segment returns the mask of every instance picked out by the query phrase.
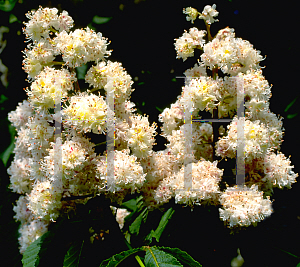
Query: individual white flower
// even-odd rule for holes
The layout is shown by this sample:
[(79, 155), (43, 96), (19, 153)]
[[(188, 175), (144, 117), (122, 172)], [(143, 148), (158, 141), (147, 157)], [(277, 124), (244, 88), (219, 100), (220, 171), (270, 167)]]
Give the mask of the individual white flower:
[(154, 122), (151, 127), (149, 123), (148, 117), (144, 117), (140, 115), (135, 115), (131, 117), (130, 116), (131, 123), (130, 128), (127, 133), (128, 146), (130, 147), (135, 155), (140, 158), (146, 157), (149, 155), (149, 151), (151, 151), (155, 141), (154, 137), (157, 134), (156, 131), (157, 126), (155, 122)]
[(220, 195), (220, 202), (223, 207), (219, 209), (219, 213), (220, 217), (229, 228), (238, 227), (250, 226), (251, 224), (255, 225), (259, 222), (263, 220), (271, 215), (273, 211), (272, 207), (272, 203), (269, 196), (266, 200), (263, 197), (263, 192), (257, 190), (257, 185), (252, 185), (250, 189), (245, 186), (243, 188), (231, 187), (227, 188), (225, 192)]
[(89, 94), (85, 92), (72, 96), (70, 99), (69, 106), (63, 109), (62, 112), (65, 127), (72, 127), (80, 132), (88, 132), (92, 131), (93, 133), (98, 134), (105, 133), (106, 129), (106, 121), (108, 109), (106, 102), (103, 97), (99, 93), (99, 96), (93, 94)]
[[(113, 163), (109, 162), (105, 156), (99, 157), (97, 161), (97, 168), (96, 177), (104, 182), (107, 186), (107, 191), (113, 193), (121, 192), (125, 190), (127, 192), (133, 193), (141, 188), (145, 180), (145, 175), (141, 164), (137, 161), (137, 157), (133, 155), (129, 155), (129, 149), (120, 151), (116, 150), (114, 152), (114, 159)], [(107, 168), (114, 168), (114, 177), (108, 177), (107, 172)]]
[(65, 31), (59, 32), (53, 40), (53, 44), (55, 44), (62, 54), (63, 59), (69, 67), (78, 67), (90, 61), (96, 61), (100, 59), (103, 59), (111, 54), (111, 51), (108, 51), (107, 48), (108, 43), (106, 38), (102, 37), (102, 33), (96, 33), (88, 27), (86, 27), (85, 30), (81, 29), (77, 29), (73, 32), (68, 33)]
[(190, 7), (186, 7), (188, 8), (183, 8), (183, 13), (186, 14), (187, 14), (186, 19), (187, 21), (191, 21), (192, 25), (194, 22), (195, 19), (196, 21), (198, 14), (198, 13), (197, 9)]
[(202, 13), (199, 14), (199, 19), (204, 19), (207, 24), (212, 24), (210, 23), (218, 22), (218, 19), (214, 19), (214, 17), (218, 15), (219, 13), (220, 12), (216, 11), (216, 6), (214, 3), (212, 6), (208, 5), (205, 6), (202, 12)]
[(29, 97), (30, 102), (34, 107), (42, 109), (47, 109), (54, 108), (56, 99), (58, 96), (61, 100), (67, 97), (67, 92), (73, 89), (73, 82), (76, 81), (75, 74), (70, 72), (65, 69), (57, 70), (53, 68), (45, 67), (43, 71), (42, 71), (36, 76), (36, 80), (31, 84), (30, 90), (27, 89), (26, 91)]
[(278, 187), (281, 188), (286, 187), (290, 189), (292, 184), (296, 182), (296, 178), (300, 175), (296, 173), (294, 173), (291, 169), (295, 167), (290, 165), (291, 162), (289, 158), (286, 158), (286, 156), (280, 152), (276, 153), (278, 154), (272, 153), (268, 154), (265, 159), (264, 170), (264, 171), (266, 175), (266, 179), (270, 181), (273, 185), (274, 187)]
[(22, 224), (19, 229), (20, 237), (18, 238), (20, 246), (20, 253), (23, 254), (29, 245), (32, 243), (48, 231), (48, 224), (45, 220), (34, 219), (27, 223)]
[(12, 111), (8, 113), (8, 119), (17, 130), (20, 130), (21, 127), (24, 127), (28, 120), (28, 118), (34, 114), (34, 109), (27, 100), (23, 100), (25, 101), (19, 103), (16, 109), (17, 110)]
[(39, 182), (39, 181), (34, 185), (32, 190), (28, 196), (27, 195), (28, 201), (28, 207), (37, 218), (42, 219), (48, 221), (55, 221), (58, 217), (60, 213), (60, 210), (62, 206), (61, 198), (62, 196), (62, 192), (52, 185), (52, 184), (49, 180), (45, 180), (47, 181)]
[(53, 20), (51, 20), (50, 25), (56, 29), (60, 32), (62, 31), (66, 31), (68, 32), (73, 26), (74, 22), (72, 18), (72, 17), (69, 16), (68, 12), (64, 10), (58, 17), (57, 19)]

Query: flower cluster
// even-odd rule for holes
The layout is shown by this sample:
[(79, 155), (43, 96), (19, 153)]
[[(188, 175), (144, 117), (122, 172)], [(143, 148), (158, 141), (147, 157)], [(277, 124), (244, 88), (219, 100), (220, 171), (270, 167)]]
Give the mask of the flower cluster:
[[(112, 52), (107, 50), (107, 41), (102, 35), (88, 28), (69, 32), (74, 22), (65, 10), (59, 16), (56, 8), (40, 8), (27, 14), (29, 21), (24, 29), (28, 41), (33, 41), (24, 52), (24, 69), (32, 83), (26, 90), (28, 99), (19, 104), (15, 111), (9, 113), (8, 118), (17, 131), (14, 153), (15, 157), (8, 171), (11, 180), (10, 189), (21, 195), (14, 208), (16, 220), (20, 221), (20, 252), (23, 253), (30, 244), (47, 231), (49, 225), (59, 217), (76, 213), (77, 204), (84, 204), (92, 197), (103, 194), (114, 203), (121, 204), (127, 194), (139, 192), (143, 195), (143, 200), (149, 209), (159, 208), (174, 197), (176, 203), (192, 207), (196, 205), (219, 205), (220, 218), (230, 229), (254, 225), (272, 214), (272, 203), (269, 197), (273, 192), (273, 187), (291, 187), (298, 175), (293, 172), (288, 159), (276, 150), (281, 145), (283, 133), (282, 120), (269, 110), (270, 87), (258, 65), (263, 56), (248, 42), (234, 36), (234, 29), (222, 28), (213, 39), (210, 33), (210, 24), (219, 21), (214, 18), (218, 13), (214, 6), (205, 6), (202, 13), (191, 7), (184, 9), (188, 21), (194, 22), (197, 17), (205, 21), (206, 31), (193, 27), (175, 42), (177, 57), (184, 60), (194, 55), (194, 49), (203, 50), (197, 64), (184, 72), (186, 79), (182, 92), (177, 101), (159, 115), (163, 137), (168, 141), (165, 150), (154, 152), (157, 123), (150, 124), (148, 117), (133, 113), (135, 104), (130, 101), (132, 79), (120, 63), (105, 59)], [(219, 161), (214, 159), (215, 155), (224, 158), (236, 158), (237, 148), (242, 146), (245, 158), (245, 187), (235, 187), (223, 180), (223, 170), (218, 167)], [(222, 137), (217, 141), (215, 127), (211, 122), (192, 121), (190, 129), (186, 123), (187, 116), (198, 117), (199, 112), (208, 111), (214, 116), (216, 108), (218, 118), (232, 118), (226, 132), (223, 126), (218, 129)], [(74, 69), (88, 62), (94, 62), (85, 75), (86, 88), (79, 88)], [(244, 91), (245, 117), (237, 117), (237, 100)], [(128, 212), (113, 207), (121, 229)], [(95, 146), (107, 143), (107, 149), (103, 154), (95, 152)], [(241, 122), (244, 128), (244, 139), (240, 140), (237, 129)], [(97, 144), (94, 139), (106, 134), (107, 142)], [(113, 132), (114, 143), (111, 149), (109, 141)], [(221, 181), (227, 186), (224, 192), (220, 187)], [(217, 77), (220, 68), (225, 77)], [(212, 70), (212, 78), (208, 74), (208, 69)], [(233, 176), (237, 174), (234, 168)]]

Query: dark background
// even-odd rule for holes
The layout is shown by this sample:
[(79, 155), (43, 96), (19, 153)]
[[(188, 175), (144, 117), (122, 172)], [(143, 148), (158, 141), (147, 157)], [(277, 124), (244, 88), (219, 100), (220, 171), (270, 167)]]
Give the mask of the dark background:
[[(299, 112), (299, 98), (287, 113), (284, 108), (299, 95), (298, 75), (299, 47), (295, 45), (298, 37), (297, 29), (299, 25), (295, 8), (291, 0), (276, 4), (272, 1), (236, 1), (159, 1), (155, 0), (99, 1), (27, 1), (23, 0), (16, 3), (13, 9), (8, 12), (0, 11), (0, 24), (9, 27), (10, 31), (2, 38), (7, 40), (7, 44), (0, 57), (9, 70), (7, 89), (0, 83), (1, 95), (0, 123), (1, 131), (0, 154), (9, 146), (11, 139), (8, 129), (7, 113), (16, 108), (17, 104), (27, 98), (23, 88), (30, 85), (25, 81), (27, 75), (21, 70), (23, 57), (21, 52), (25, 47), (25, 37), (22, 33), (22, 21), (27, 21), (24, 14), (31, 9), (38, 9), (39, 5), (58, 8), (59, 12), (66, 10), (76, 23), (72, 30), (90, 25), (110, 40), (109, 49), (113, 49), (110, 61), (119, 61), (135, 81), (131, 99), (142, 114), (149, 114), (150, 122), (156, 121), (161, 126), (158, 120), (159, 109), (163, 109), (176, 101), (185, 81), (174, 77), (182, 76), (185, 70), (194, 66), (200, 54), (195, 53), (195, 58), (189, 58), (184, 62), (180, 59), (176, 59), (176, 52), (174, 48), (174, 38), (179, 38), (185, 29), (196, 27), (205, 30), (204, 21), (196, 20), (193, 25), (185, 19), (182, 9), (191, 6), (202, 12), (204, 6), (216, 3), (219, 22), (211, 24), (212, 36), (219, 30), (228, 26), (235, 29), (236, 36), (249, 41), (266, 59), (259, 65), (267, 67), (262, 71), (269, 83), (273, 85), (269, 109), (276, 114), (283, 116), (283, 125), (285, 129), (284, 141), (280, 149), (286, 156), (290, 155), (294, 173), (300, 173), (298, 126), (300, 121), (298, 115), (288, 120), (288, 115)], [(214, 217), (215, 225), (208, 220), (205, 222), (194, 213), (190, 218), (185, 214), (182, 222), (181, 239), (172, 239), (174, 246), (185, 249), (204, 266), (230, 266), (230, 259), (236, 255), (236, 248), (241, 247), (241, 253), (245, 260), (244, 266), (296, 266), (300, 259), (287, 253), (288, 252), (300, 257), (299, 234), (300, 225), (299, 194), (299, 184), (295, 183), (291, 189), (275, 190), (274, 214), (255, 228), (251, 228), (234, 238), (219, 230), (213, 231), (220, 226), (217, 211)], [(12, 204), (19, 196), (6, 189), (10, 181), (5, 168), (1, 160), (0, 192), (1, 210), (0, 237), (2, 244), (0, 261), (2, 266), (19, 266), (20, 262), (17, 245), (17, 225), (13, 220)], [(95, 15), (112, 18), (108, 23), (98, 25), (91, 21)], [(155, 151), (163, 149), (165, 140), (158, 135)], [(9, 24), (9, 15), (14, 14), (19, 20)], [(180, 223), (177, 225), (173, 231), (178, 231)], [(6, 166), (10, 165), (11, 157)]]

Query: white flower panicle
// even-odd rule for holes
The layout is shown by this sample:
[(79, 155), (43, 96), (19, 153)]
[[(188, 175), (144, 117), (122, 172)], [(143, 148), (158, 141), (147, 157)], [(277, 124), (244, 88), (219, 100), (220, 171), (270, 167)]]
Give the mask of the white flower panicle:
[(220, 202), (223, 207), (219, 208), (220, 218), (226, 224), (231, 228), (236, 227), (243, 227), (252, 225), (256, 225), (258, 221), (259, 222), (270, 216), (273, 211), (272, 207), (272, 203), (269, 196), (266, 200), (263, 197), (263, 192), (257, 190), (257, 185), (252, 185), (251, 188), (243, 187), (245, 188), (231, 187), (227, 188), (220, 196)]
[[(121, 204), (127, 194), (140, 193), (148, 209), (155, 209), (175, 198), (175, 203), (192, 207), (196, 205), (223, 205), (219, 210), (220, 218), (229, 228), (238, 228), (253, 225), (271, 215), (272, 209), (270, 198), (274, 187), (291, 187), (299, 175), (293, 172), (290, 160), (281, 153), (274, 152), (281, 145), (284, 130), (282, 120), (269, 110), (269, 100), (271, 96), (271, 87), (263, 75), (259, 65), (263, 58), (250, 42), (235, 37), (234, 29), (227, 27), (219, 31), (215, 37), (211, 36), (210, 27), (218, 13), (215, 5), (206, 5), (201, 13), (190, 6), (182, 11), (193, 25), (197, 17), (205, 21), (206, 31), (193, 27), (183, 33), (174, 43), (178, 58), (186, 59), (193, 56), (195, 48), (202, 50), (197, 64), (184, 72), (185, 80), (182, 92), (171, 106), (163, 110), (158, 119), (162, 122), (161, 135), (167, 139), (166, 150), (153, 152), (157, 126), (155, 122), (150, 125), (149, 118), (135, 113), (134, 103), (129, 100), (132, 92), (132, 79), (120, 63), (105, 59), (112, 54), (107, 48), (109, 43), (102, 35), (89, 28), (70, 30), (73, 26), (73, 20), (65, 10), (59, 15), (57, 8), (43, 8), (27, 13), (28, 20), (23, 30), (28, 41), (32, 41), (24, 52), (23, 68), (31, 84), (30, 89), (26, 88), (28, 98), (13, 111), (8, 114), (8, 118), (17, 131), (14, 153), (15, 157), (7, 171), (10, 176), (10, 189), (21, 195), (14, 208), (16, 220), (21, 222), (19, 243), (21, 254), (33, 242), (47, 231), (50, 224), (60, 217), (76, 213), (77, 204), (86, 204), (89, 199), (102, 193), (113, 202)], [(225, 158), (235, 158), (237, 149), (241, 144), (244, 148), (245, 164), (245, 188), (236, 188), (226, 183), (227, 189), (223, 192), (219, 187), (224, 170), (217, 167), (218, 161), (214, 159), (215, 155)], [(199, 118), (204, 110), (215, 116), (215, 108), (219, 118), (232, 117), (230, 125), (218, 129), (222, 138), (216, 141), (214, 124), (192, 120), (191, 131), (186, 128), (186, 115)], [(96, 154), (95, 146), (107, 143), (94, 143), (99, 134), (108, 134), (113, 127), (114, 133), (114, 150)], [(74, 69), (89, 62), (94, 63), (85, 76), (85, 81), (91, 88), (81, 92)], [(245, 117), (237, 118), (237, 102), (241, 87), (244, 91)], [(119, 225), (122, 230), (128, 211), (115, 208)], [(244, 140), (238, 140), (237, 126), (241, 122), (244, 126)], [(185, 188), (187, 175), (192, 178), (190, 188)], [(56, 133), (57, 122), (61, 124), (60, 132)], [(114, 102), (113, 109), (108, 103), (112, 98)], [(223, 73), (222, 77), (217, 76), (220, 69)], [(94, 92), (103, 89), (103, 95)]]

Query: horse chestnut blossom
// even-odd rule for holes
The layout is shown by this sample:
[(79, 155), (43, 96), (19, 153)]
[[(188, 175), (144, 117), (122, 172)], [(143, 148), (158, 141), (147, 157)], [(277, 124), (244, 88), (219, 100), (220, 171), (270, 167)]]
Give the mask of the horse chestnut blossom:
[[(114, 204), (121, 205), (127, 195), (137, 193), (143, 196), (143, 203), (149, 210), (160, 209), (173, 198), (176, 204), (185, 206), (212, 205), (219, 207), (219, 216), (226, 226), (233, 229), (255, 225), (273, 213), (271, 197), (274, 187), (290, 188), (298, 176), (292, 170), (291, 161), (278, 151), (282, 141), (283, 133), (282, 120), (268, 109), (272, 90), (259, 65), (263, 58), (250, 42), (235, 37), (234, 29), (227, 27), (221, 30), (212, 38), (209, 25), (217, 21), (216, 5), (206, 6), (201, 13), (189, 6), (182, 12), (187, 15), (186, 20), (194, 24), (197, 18), (205, 20), (206, 31), (193, 27), (174, 40), (177, 57), (184, 61), (193, 56), (196, 48), (202, 51), (197, 64), (183, 72), (186, 78), (182, 90), (175, 103), (163, 110), (157, 119), (162, 123), (161, 134), (167, 141), (166, 148), (161, 151), (153, 151), (157, 126), (155, 122), (150, 124), (148, 116), (135, 113), (135, 104), (130, 101), (133, 81), (121, 63), (107, 60), (111, 53), (107, 48), (110, 43), (102, 35), (89, 28), (70, 30), (73, 26), (73, 20), (65, 10), (59, 15), (57, 8), (42, 8), (26, 13), (28, 20), (23, 30), (29, 43), (24, 52), (23, 68), (31, 85), (25, 90), (29, 98), (8, 114), (8, 119), (17, 131), (13, 161), (7, 171), (10, 176), (10, 189), (21, 196), (14, 207), (15, 219), (21, 222), (19, 242), (22, 255), (31, 243), (48, 231), (48, 227), (59, 218), (73, 216), (79, 204), (84, 205), (93, 197), (103, 195), (111, 201), (112, 209), (116, 211)], [(245, 169), (245, 186), (236, 186), (223, 175), (224, 171), (217, 166), (222, 159), (236, 158), (237, 148), (243, 146)], [(230, 118), (231, 122), (226, 129), (222, 126), (217, 130), (214, 122), (191, 121), (191, 128), (186, 128), (186, 115), (199, 119), (199, 112), (211, 112), (213, 119)], [(74, 68), (93, 62), (85, 76), (86, 87), (80, 89)], [(244, 92), (245, 117), (237, 117), (237, 99)], [(122, 229), (128, 212), (117, 207), (117, 220)], [(244, 142), (238, 138), (237, 126), (241, 121), (244, 126)], [(191, 177), (191, 188), (185, 188), (186, 173)], [(108, 148), (96, 153), (95, 147), (106, 144)], [(97, 143), (97, 137), (109, 137), (106, 142)], [(114, 134), (114, 144), (110, 150), (110, 133)], [(220, 69), (223, 73), (221, 78), (217, 75)], [(237, 175), (234, 168), (231, 175)], [(222, 190), (221, 183), (227, 187)], [(218, 139), (218, 133), (223, 137)], [(215, 156), (223, 158), (218, 160)]]

